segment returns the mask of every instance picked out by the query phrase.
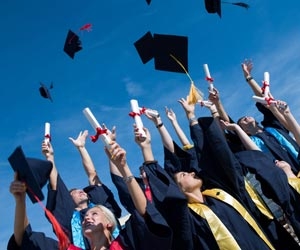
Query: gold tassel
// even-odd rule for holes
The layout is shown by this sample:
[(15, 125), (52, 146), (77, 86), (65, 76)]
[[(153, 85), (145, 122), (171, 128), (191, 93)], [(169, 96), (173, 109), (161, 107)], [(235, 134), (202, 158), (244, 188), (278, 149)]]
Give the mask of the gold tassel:
[(184, 71), (188, 77), (190, 79), (191, 83), (189, 94), (187, 100), (189, 105), (190, 104), (195, 104), (199, 102), (197, 101), (202, 101), (203, 99), (203, 94), (194, 84), (194, 83), (189, 74), (185, 68), (182, 64), (176, 57), (171, 54), (170, 55), (180, 66)]

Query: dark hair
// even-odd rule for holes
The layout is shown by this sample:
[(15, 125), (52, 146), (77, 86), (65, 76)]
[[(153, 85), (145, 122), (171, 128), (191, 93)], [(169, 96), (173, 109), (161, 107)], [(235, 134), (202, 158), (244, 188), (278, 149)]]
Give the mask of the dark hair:
[(72, 188), (70, 190), (69, 188), (69, 193), (70, 195), (72, 191), (73, 193), (73, 191), (79, 189), (77, 188)]
[(237, 121), (237, 123), (240, 127), (240, 124), (241, 120), (245, 118), (247, 116), (244, 116), (240, 117)]

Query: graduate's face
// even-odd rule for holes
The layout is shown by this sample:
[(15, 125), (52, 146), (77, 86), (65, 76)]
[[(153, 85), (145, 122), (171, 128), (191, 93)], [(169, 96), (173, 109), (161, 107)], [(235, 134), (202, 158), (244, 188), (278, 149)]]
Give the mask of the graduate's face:
[(251, 127), (256, 126), (257, 123), (253, 117), (247, 116), (242, 117), (240, 120), (239, 118), (238, 126), (239, 124), (241, 128), (246, 132), (247, 132), (248, 128)]
[(109, 226), (109, 222), (103, 211), (98, 207), (93, 207), (86, 212), (84, 219), (82, 223), (82, 227), (84, 235), (88, 237), (90, 235), (94, 233), (103, 233), (104, 230)]
[(73, 200), (77, 205), (83, 202), (88, 201), (88, 198), (87, 193), (86, 193), (81, 189), (74, 189), (74, 190), (70, 192), (70, 194)]
[(197, 189), (201, 188), (203, 183), (201, 178), (200, 180), (200, 178), (196, 176), (194, 172), (189, 173), (187, 172), (179, 172), (174, 175), (174, 177), (176, 182), (183, 192), (192, 192), (196, 189)]

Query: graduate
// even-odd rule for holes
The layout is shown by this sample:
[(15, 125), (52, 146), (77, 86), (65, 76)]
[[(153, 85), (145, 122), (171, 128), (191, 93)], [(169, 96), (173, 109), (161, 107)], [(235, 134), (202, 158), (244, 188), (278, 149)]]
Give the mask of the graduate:
[[(204, 188), (206, 189), (219, 188), (231, 195), (244, 205), (246, 209), (250, 211), (252, 215), (263, 229), (277, 249), (284, 249), (289, 245), (289, 249), (295, 249), (300, 248), (298, 244), (281, 226), (278, 222), (265, 216), (258, 210), (250, 196), (246, 190), (244, 176), (246, 168), (243, 168), (240, 162), (242, 158), (238, 160), (231, 151), (227, 143), (217, 117), (215, 118), (205, 117), (197, 119), (194, 112), (195, 110), (195, 105), (189, 105), (187, 101), (183, 98), (179, 100), (179, 101), (184, 109), (190, 124), (190, 129), (191, 137), (194, 143), (196, 153), (201, 171), (196, 175), (204, 180)], [(253, 163), (253, 158), (249, 157), (252, 161), (246, 161), (250, 165)], [(244, 151), (247, 157), (248, 152)], [(280, 185), (284, 187), (283, 185), (280, 181)], [(282, 194), (284, 197), (286, 194)], [(289, 190), (285, 188), (284, 190)]]
[[(52, 162), (53, 166), (49, 180), (47, 200), (47, 209), (52, 212), (73, 244), (83, 249), (88, 249), (89, 245), (88, 240), (83, 235), (81, 228), (81, 224), (83, 220), (85, 212), (96, 204), (100, 204), (103, 205), (109, 209), (114, 213), (116, 218), (121, 217), (121, 209), (115, 199), (113, 194), (109, 188), (101, 182), (99, 177), (96, 171), (92, 160), (85, 146), (86, 139), (88, 135), (88, 131), (86, 130), (79, 133), (78, 137), (74, 140), (71, 136), (69, 139), (79, 152), (84, 168), (88, 178), (89, 186), (82, 189), (78, 188), (68, 189), (57, 170), (54, 159), (54, 150), (50, 141), (47, 142), (43, 141), (42, 146), (42, 152), (47, 160)], [(114, 236), (117, 236), (120, 226), (120, 225), (114, 230)]]
[[(90, 249), (95, 250), (102, 250), (106, 249), (117, 250), (138, 250), (143, 249), (148, 250), (160, 250), (171, 249), (172, 231), (158, 212), (147, 200), (143, 192), (134, 178), (132, 178), (132, 174), (127, 164), (126, 155), (126, 151), (115, 142), (111, 143), (110, 151), (106, 150), (107, 155), (120, 172), (129, 191), (136, 209), (132, 212), (131, 216), (116, 239), (113, 239), (112, 234), (114, 229), (117, 225), (114, 214), (108, 209), (101, 205), (97, 205), (87, 210), (83, 220), (82, 229), (85, 236), (89, 241)], [(70, 242), (59, 242), (47, 237), (43, 233), (32, 231), (26, 213), (25, 193), (26, 189), (24, 182), (19, 181), (15, 178), (10, 187), (10, 192), (14, 195), (16, 203), (14, 235), (10, 238), (8, 245), (8, 250), (16, 250), (20, 249), (25, 250), (39, 249), (44, 250), (54, 249), (67, 250), (76, 249), (80, 250), (82, 248), (74, 247)], [(68, 236), (64, 237), (68, 240)]]

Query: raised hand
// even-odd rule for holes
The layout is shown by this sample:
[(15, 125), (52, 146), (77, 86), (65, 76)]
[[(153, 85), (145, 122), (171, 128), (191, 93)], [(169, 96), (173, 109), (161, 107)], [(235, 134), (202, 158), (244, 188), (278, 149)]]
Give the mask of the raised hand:
[(81, 130), (77, 138), (75, 139), (71, 137), (69, 137), (69, 140), (75, 145), (73, 146), (80, 147), (85, 147), (86, 139), (88, 135), (88, 130), (84, 130), (83, 133)]
[(18, 180), (18, 175), (15, 171), (14, 178), (15, 179), (11, 182), (10, 187), (9, 189), (11, 194), (13, 195), (16, 200), (25, 200), (26, 192), (26, 184), (23, 182)]
[(176, 121), (177, 117), (176, 119), (176, 115), (172, 109), (168, 109), (168, 107), (165, 107), (165, 111), (167, 116), (170, 121)]

